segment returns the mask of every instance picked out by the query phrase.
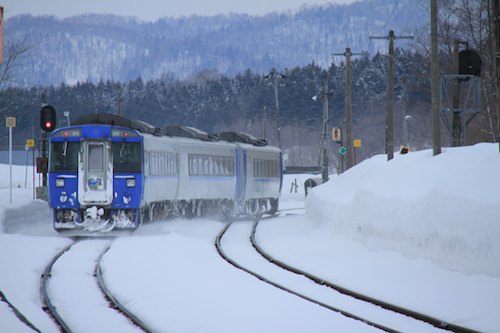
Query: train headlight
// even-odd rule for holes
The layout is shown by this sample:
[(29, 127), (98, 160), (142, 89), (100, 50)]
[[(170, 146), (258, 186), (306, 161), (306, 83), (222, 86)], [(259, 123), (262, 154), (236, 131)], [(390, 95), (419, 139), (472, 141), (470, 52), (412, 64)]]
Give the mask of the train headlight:
[(58, 187), (64, 187), (65, 183), (65, 180), (62, 178), (57, 178), (55, 182), (55, 186)]
[(128, 188), (135, 187), (136, 185), (136, 180), (133, 178), (129, 178), (131, 179), (127, 179), (126, 182), (126, 187)]

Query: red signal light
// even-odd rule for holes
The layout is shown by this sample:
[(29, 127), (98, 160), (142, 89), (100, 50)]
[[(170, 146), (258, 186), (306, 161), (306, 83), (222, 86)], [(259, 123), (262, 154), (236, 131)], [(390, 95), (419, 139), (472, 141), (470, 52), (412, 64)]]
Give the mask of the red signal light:
[(56, 111), (54, 107), (50, 105), (45, 105), (40, 111), (40, 125), (41, 129), (47, 132), (50, 132), (54, 130), (56, 123)]

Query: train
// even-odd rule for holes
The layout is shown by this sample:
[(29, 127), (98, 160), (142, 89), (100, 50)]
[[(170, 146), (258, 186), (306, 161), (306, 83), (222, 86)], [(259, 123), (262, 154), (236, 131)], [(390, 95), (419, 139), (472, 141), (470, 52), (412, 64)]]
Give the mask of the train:
[(172, 126), (158, 128), (139, 120), (132, 120), (115, 114), (95, 113), (81, 116), (69, 126), (55, 129), (49, 137), (49, 158), (48, 181), (49, 204), (53, 212), (53, 228), (60, 233), (104, 233), (135, 230), (144, 222), (176, 216), (192, 217), (210, 214), (215, 214), (223, 218), (233, 218), (243, 215), (276, 214), (283, 181), (283, 160), (281, 150), (249, 134), (231, 131), (212, 134), (187, 126)]

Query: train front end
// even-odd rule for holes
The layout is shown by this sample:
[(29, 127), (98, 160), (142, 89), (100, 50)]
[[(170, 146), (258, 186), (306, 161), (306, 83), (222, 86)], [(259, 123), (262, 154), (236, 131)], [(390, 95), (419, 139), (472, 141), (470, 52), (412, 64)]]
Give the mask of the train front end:
[(104, 233), (137, 229), (140, 222), (140, 210), (143, 188), (143, 137), (138, 131), (128, 128), (106, 125), (98, 125), (92, 124), (67, 127), (54, 131), (50, 137), (49, 158), (49, 172), (48, 176), (50, 204), (53, 210), (53, 223), (55, 231), (75, 234)]

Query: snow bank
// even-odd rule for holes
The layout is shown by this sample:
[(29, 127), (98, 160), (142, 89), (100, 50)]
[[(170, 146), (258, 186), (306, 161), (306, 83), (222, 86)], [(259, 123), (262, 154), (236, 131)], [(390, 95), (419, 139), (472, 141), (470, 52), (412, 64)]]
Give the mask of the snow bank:
[(385, 155), (375, 156), (323, 185), (314, 188), (306, 200), (307, 214), (312, 223), (325, 224), (331, 232), (343, 234), (364, 244), (374, 250), (394, 250), (412, 258), (422, 258), (431, 260), (445, 269), (460, 271), (469, 274), (486, 274), (500, 278), (500, 194), (500, 155), (497, 144), (484, 143), (473, 146), (443, 149), (443, 153), (434, 157), (431, 150), (410, 153), (405, 155), (396, 155), (394, 159), (388, 162)]

